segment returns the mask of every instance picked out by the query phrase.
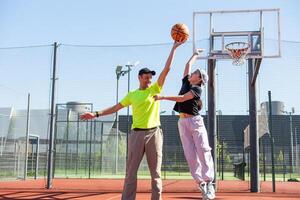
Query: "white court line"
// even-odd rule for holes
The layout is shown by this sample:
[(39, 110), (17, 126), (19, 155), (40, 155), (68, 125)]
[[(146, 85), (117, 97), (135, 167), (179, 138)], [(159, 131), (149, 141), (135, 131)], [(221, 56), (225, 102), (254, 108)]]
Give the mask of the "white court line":
[(119, 194), (113, 197), (111, 197), (105, 200), (111, 200), (116, 198), (122, 195)]

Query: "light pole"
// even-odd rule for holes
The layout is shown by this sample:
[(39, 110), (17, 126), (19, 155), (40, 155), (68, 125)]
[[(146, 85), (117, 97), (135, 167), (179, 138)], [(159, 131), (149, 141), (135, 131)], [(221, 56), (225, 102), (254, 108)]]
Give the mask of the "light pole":
[[(128, 73), (128, 88), (127, 92), (129, 93), (130, 89), (130, 74), (131, 68), (137, 66), (139, 63), (139, 61), (137, 61), (133, 64), (132, 64), (129, 62), (124, 66), (127, 67), (127, 71), (126, 69), (125, 73)], [(127, 122), (126, 137), (126, 161), (128, 157), (128, 143), (129, 127), (129, 105), (127, 108)]]
[[(124, 74), (128, 74), (128, 92), (127, 90), (128, 94), (130, 90), (130, 74), (131, 68), (139, 64), (139, 61), (138, 61), (133, 64), (128, 63), (124, 66), (128, 69), (126, 70), (122, 70), (123, 66), (119, 65), (116, 68), (117, 85), (116, 92), (116, 104), (120, 103), (119, 102), (118, 95), (119, 85), (119, 81), (120, 77), (126, 75)], [(116, 112), (116, 147), (115, 166), (115, 173), (117, 173), (118, 169), (118, 159), (119, 133), (119, 119), (118, 112)], [(128, 142), (129, 124), (129, 107), (127, 107), (127, 132), (126, 139), (127, 143), (126, 152), (126, 161), (127, 159)]]
[(294, 146), (293, 134), (292, 113), (293, 115), (295, 111), (293, 107), (292, 108), (290, 112), (286, 111), (281, 111), (289, 115), (289, 119), (290, 135), (290, 149), (291, 153), (290, 157), (291, 171), (293, 174), (294, 170), (294, 149), (293, 144)]
[[(115, 162), (115, 174), (117, 174), (118, 170), (118, 149), (119, 143), (118, 145), (119, 141), (118, 142), (119, 138), (119, 121), (118, 112), (116, 112), (116, 145)], [(120, 77), (125, 75), (127, 73), (126, 71), (122, 71), (122, 66), (118, 65), (116, 68), (117, 87), (116, 88), (116, 104), (120, 103), (119, 102), (118, 96), (119, 90), (118, 92), (119, 88), (119, 81)]]

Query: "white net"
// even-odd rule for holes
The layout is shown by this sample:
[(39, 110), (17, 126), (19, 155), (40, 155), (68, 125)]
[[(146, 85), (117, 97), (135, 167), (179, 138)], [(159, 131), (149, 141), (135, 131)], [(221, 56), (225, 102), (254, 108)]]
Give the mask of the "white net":
[(249, 43), (241, 42), (234, 42), (227, 44), (225, 47), (229, 54), (233, 60), (232, 64), (238, 66), (243, 65), (245, 61), (245, 58), (248, 52), (249, 48)]

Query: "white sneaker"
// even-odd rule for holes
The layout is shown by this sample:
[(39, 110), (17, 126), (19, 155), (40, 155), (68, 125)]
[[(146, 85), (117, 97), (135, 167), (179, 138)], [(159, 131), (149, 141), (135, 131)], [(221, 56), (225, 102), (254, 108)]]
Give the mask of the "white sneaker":
[(207, 184), (207, 188), (206, 197), (207, 199), (211, 200), (215, 199), (215, 190), (214, 186), (212, 182), (208, 182)]
[(206, 196), (207, 192), (207, 183), (205, 182), (203, 182), (199, 184), (199, 189), (202, 194), (202, 200), (206, 200), (207, 198), (207, 194)]

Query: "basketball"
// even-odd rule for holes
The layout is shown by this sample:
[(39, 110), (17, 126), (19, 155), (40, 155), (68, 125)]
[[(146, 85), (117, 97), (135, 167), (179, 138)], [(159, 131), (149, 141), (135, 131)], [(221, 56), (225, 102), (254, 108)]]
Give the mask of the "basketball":
[(188, 28), (185, 24), (179, 23), (178, 23), (174, 25), (171, 30), (171, 35), (174, 41), (175, 40), (177, 42), (183, 42), (187, 41), (189, 36), (189, 32)]

